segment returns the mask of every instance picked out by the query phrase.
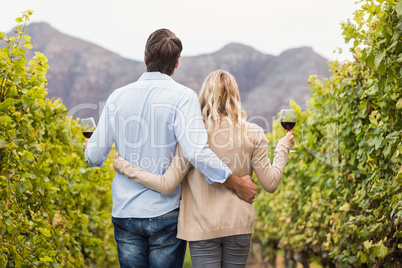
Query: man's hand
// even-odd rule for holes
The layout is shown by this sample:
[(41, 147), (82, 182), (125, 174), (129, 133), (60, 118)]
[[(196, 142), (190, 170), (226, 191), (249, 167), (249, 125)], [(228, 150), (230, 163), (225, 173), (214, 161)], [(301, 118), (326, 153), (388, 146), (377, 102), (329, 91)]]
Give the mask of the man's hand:
[(89, 138), (86, 138), (84, 143), (83, 144), (83, 150), (85, 151), (86, 148), (88, 144), (89, 140)]
[(240, 177), (241, 181), (241, 186), (240, 184), (239, 189), (235, 190), (236, 194), (240, 197), (239, 198), (249, 203), (253, 203), (253, 200), (257, 194), (257, 191), (258, 187), (254, 184), (254, 180), (252, 176), (248, 175), (247, 175)]
[(254, 184), (252, 176), (246, 175), (242, 177), (241, 178), (236, 175), (233, 174), (222, 184), (226, 187), (234, 190), (235, 192), (239, 197), (241, 199), (251, 204), (257, 193), (257, 186)]

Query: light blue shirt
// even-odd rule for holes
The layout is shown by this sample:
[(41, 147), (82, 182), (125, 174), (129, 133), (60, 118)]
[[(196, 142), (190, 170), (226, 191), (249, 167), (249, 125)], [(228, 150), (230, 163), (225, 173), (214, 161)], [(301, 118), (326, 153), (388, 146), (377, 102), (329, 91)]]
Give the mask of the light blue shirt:
[[(155, 174), (163, 174), (167, 169), (175, 152), (177, 141), (181, 146), (184, 156), (195, 167), (203, 173), (209, 183), (218, 182), (223, 183), (233, 172), (210, 150), (207, 143), (208, 137), (202, 120), (198, 96), (194, 91), (174, 81), (170, 76), (157, 72), (145, 72), (138, 81), (118, 89), (109, 96), (101, 115), (96, 129), (91, 138), (85, 151), (85, 159), (90, 166), (102, 166), (114, 143), (119, 154), (133, 164)], [(127, 218), (131, 217), (144, 218), (159, 216), (178, 208), (181, 195), (181, 185), (169, 195), (161, 194), (129, 179), (123, 175), (117, 173), (112, 183), (112, 190), (113, 204), (112, 217)]]

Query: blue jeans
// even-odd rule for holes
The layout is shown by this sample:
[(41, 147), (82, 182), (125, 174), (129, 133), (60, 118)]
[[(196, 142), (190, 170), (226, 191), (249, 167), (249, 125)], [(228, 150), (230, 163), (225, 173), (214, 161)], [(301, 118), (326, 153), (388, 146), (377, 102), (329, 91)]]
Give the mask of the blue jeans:
[(182, 267), (184, 260), (187, 242), (183, 240), (176, 238), (178, 218), (179, 210), (174, 210), (164, 215), (153, 218), (116, 218), (112, 217), (112, 221), (114, 225), (114, 232), (117, 245), (119, 262), (121, 268), (131, 267), (172, 268)]

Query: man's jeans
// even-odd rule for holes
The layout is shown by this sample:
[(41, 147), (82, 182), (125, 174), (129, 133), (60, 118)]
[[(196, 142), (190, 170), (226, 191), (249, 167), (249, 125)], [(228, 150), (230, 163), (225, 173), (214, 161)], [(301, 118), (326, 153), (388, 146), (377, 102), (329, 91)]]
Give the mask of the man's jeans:
[(173, 268), (182, 267), (183, 265), (187, 242), (176, 238), (178, 218), (179, 211), (175, 210), (164, 215), (153, 218), (116, 218), (112, 217), (112, 221), (114, 225), (114, 232), (117, 245), (120, 268), (130, 267)]

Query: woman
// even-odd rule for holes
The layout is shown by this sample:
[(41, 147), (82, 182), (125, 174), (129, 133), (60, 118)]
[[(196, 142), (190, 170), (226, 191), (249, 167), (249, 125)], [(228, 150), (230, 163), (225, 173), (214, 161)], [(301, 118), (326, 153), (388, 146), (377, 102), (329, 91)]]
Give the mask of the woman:
[[(254, 206), (242, 200), (231, 190), (217, 183), (209, 184), (201, 173), (185, 160), (178, 144), (175, 157), (164, 175), (154, 175), (133, 165), (119, 156), (114, 159), (114, 167), (116, 171), (141, 184), (156, 191), (168, 194), (172, 191), (182, 182), (182, 198), (180, 204), (180, 209), (177, 238), (189, 241), (191, 260), (194, 267), (213, 267), (245, 267), (250, 249), (254, 220)], [(236, 174), (241, 176), (255, 173), (261, 185), (266, 191), (271, 193), (276, 190), (282, 177), (284, 167), (287, 161), (288, 152), (294, 143), (292, 133), (288, 134), (279, 141), (275, 151), (275, 158), (272, 166), (267, 155), (267, 149), (268, 141), (261, 127), (251, 123), (246, 123), (246, 114), (241, 109), (237, 83), (231, 74), (220, 69), (211, 73), (204, 82), (200, 94), (200, 102), (202, 114), (209, 137), (209, 146), (224, 163)]]

